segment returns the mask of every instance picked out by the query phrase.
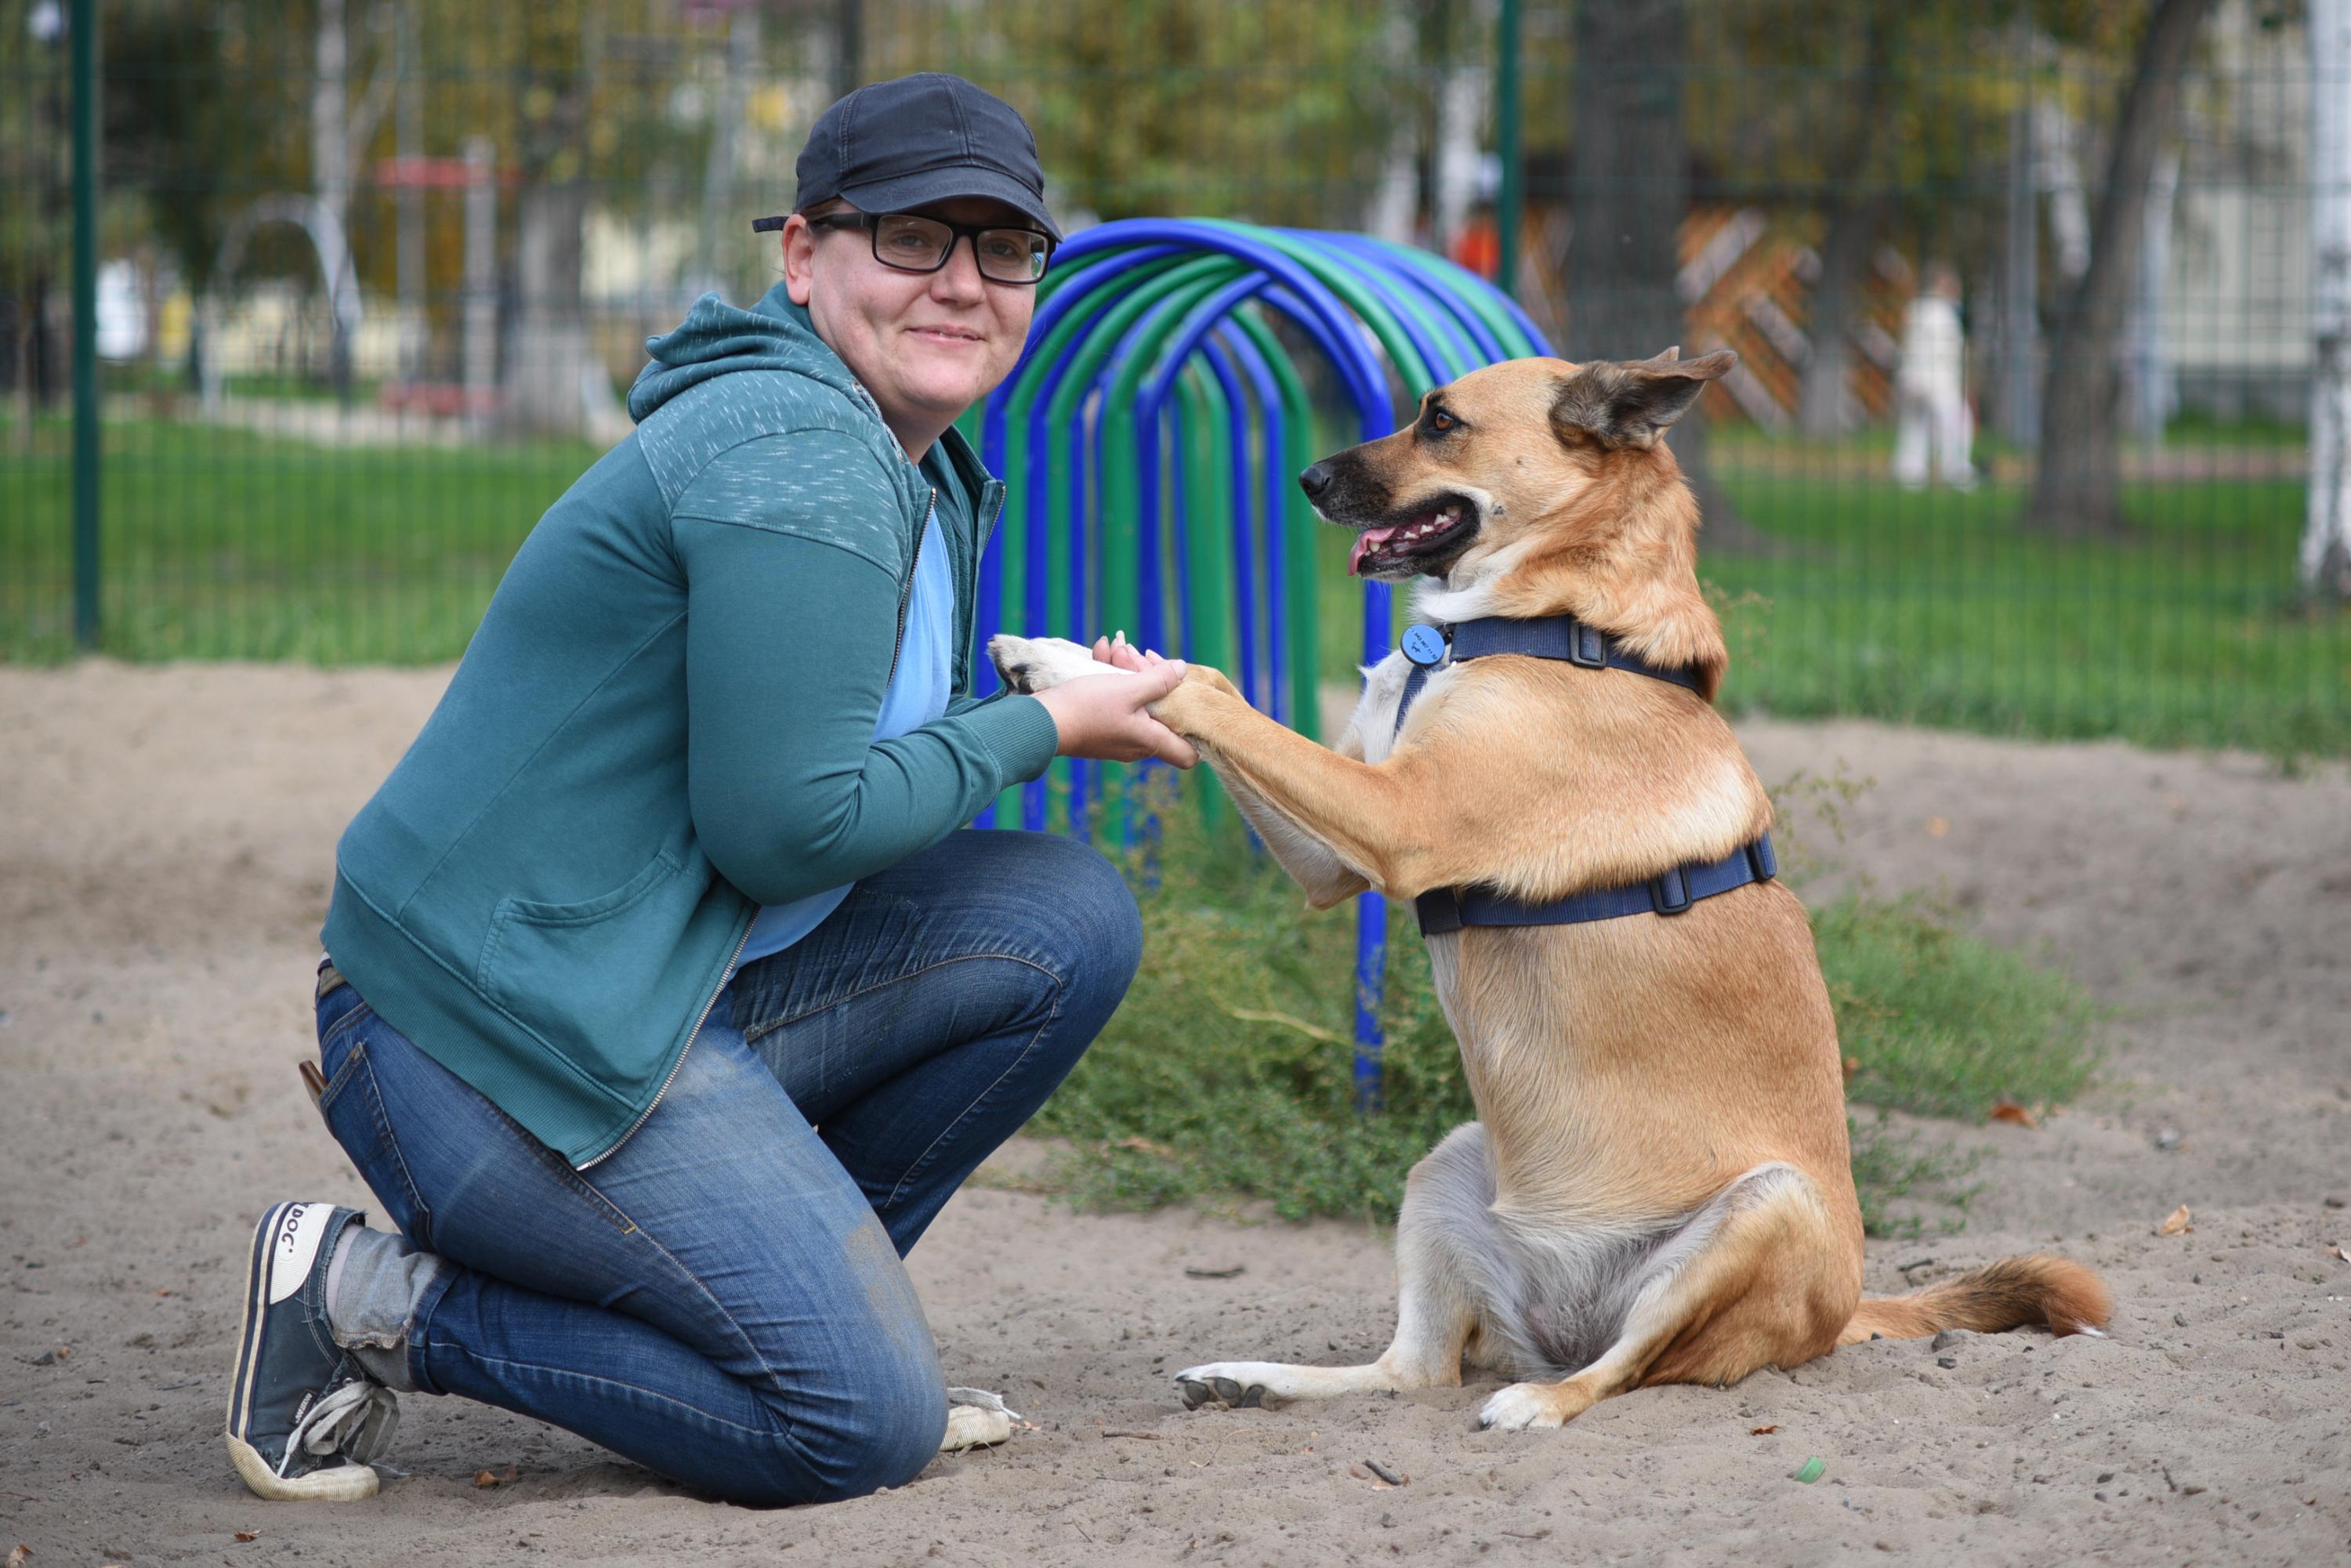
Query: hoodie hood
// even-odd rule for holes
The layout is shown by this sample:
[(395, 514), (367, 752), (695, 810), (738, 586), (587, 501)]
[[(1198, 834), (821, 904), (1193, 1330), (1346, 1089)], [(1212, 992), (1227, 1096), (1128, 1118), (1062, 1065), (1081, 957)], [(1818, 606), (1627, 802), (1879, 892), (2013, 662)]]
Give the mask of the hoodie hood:
[(791, 301), (780, 281), (748, 309), (728, 305), (715, 291), (700, 297), (678, 328), (645, 341), (649, 360), (632, 385), (626, 404), (632, 419), (640, 423), (678, 393), (716, 376), (739, 371), (784, 371), (803, 374), (861, 402), (862, 397), (843, 361), (815, 333), (808, 310)]

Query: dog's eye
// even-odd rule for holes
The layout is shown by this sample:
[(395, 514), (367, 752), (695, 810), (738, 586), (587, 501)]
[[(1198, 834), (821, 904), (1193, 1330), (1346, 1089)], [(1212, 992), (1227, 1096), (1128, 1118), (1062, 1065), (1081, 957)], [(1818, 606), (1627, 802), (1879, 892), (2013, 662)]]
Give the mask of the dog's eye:
[(1447, 412), (1438, 409), (1431, 413), (1429, 419), (1429, 428), (1434, 434), (1445, 434), (1456, 428), (1459, 422)]

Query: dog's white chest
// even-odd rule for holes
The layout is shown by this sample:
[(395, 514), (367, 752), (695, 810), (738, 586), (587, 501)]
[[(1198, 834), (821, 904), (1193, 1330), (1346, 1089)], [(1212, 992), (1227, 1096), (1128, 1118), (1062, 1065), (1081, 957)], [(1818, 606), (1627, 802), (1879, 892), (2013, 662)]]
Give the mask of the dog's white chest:
[[(1413, 665), (1401, 652), (1394, 652), (1365, 672), (1365, 684), (1351, 722), (1366, 762), (1376, 764), (1385, 759), (1393, 751), (1397, 734), (1397, 714)], [(1416, 712), (1451, 674), (1450, 667), (1432, 672), (1414, 705)]]

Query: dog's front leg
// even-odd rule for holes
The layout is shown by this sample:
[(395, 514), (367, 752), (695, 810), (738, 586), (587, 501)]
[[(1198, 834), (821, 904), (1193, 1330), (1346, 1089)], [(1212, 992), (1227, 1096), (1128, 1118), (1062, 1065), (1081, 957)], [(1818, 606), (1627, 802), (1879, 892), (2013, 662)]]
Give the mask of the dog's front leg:
[[(1363, 891), (1369, 883), (1320, 840), (1272, 808), (1244, 781), (1219, 768), (1218, 775), (1239, 810), (1286, 872), (1302, 887), (1311, 906), (1324, 909)], [(1019, 692), (1036, 693), (1080, 677), (1125, 674), (1118, 667), (1097, 661), (1082, 645), (1059, 638), (1030, 639), (1003, 633), (990, 639), (987, 650), (1005, 685)], [(1192, 664), (1186, 683), (1219, 693), (1247, 711), (1254, 712), (1225, 676), (1207, 665)], [(1352, 727), (1341, 744), (1343, 755), (1356, 738)]]
[[(1209, 764), (1241, 813), (1278, 862), (1304, 891), (1309, 904), (1315, 909), (1326, 909), (1367, 889), (1367, 879), (1347, 864), (1325, 842), (1295, 821), (1274, 810), (1241, 776), (1217, 767), (1213, 757)], [(1336, 754), (1343, 757), (1354, 737), (1352, 727)]]
[(1210, 682), (1189, 679), (1151, 707), (1154, 716), (1196, 745), (1237, 801), (1249, 798), (1291, 837), (1318, 846), (1360, 883), (1404, 897), (1463, 878), (1444, 878), (1431, 862), (1431, 848), (1455, 842), (1492, 843), (1492, 825), (1459, 821), (1468, 804), (1461, 792), (1438, 790), (1428, 779), (1403, 777), (1393, 763), (1374, 765), (1322, 747), (1267, 717)]

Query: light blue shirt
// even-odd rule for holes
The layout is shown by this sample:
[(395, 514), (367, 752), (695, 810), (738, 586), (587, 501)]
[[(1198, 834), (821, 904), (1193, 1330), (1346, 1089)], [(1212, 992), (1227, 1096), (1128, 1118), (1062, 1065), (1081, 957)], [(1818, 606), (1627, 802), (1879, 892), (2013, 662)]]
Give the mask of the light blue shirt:
[[(876, 720), (872, 739), (878, 741), (906, 734), (943, 716), (949, 702), (955, 600), (949, 559), (935, 506), (925, 526), (896, 665)], [(802, 939), (837, 908), (855, 884), (849, 883), (802, 897), (786, 904), (763, 906), (755, 918), (738, 958), (738, 966), (782, 950)]]

